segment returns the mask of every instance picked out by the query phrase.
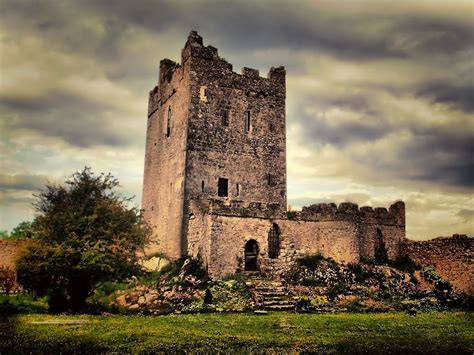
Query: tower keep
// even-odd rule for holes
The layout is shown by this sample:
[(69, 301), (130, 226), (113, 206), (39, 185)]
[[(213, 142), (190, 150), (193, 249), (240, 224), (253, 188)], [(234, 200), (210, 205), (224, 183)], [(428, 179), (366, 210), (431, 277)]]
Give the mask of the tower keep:
[(227, 205), (258, 203), (272, 206), (277, 211), (285, 211), (287, 202), (286, 183), (285, 71), (283, 67), (271, 68), (266, 78), (260, 77), (258, 69), (243, 68), (241, 74), (233, 72), (232, 65), (218, 55), (217, 49), (211, 46), (204, 46), (202, 37), (192, 31), (182, 51), (180, 64), (167, 59), (161, 60), (158, 85), (150, 92), (149, 101), (143, 195), (143, 207), (147, 221), (153, 226), (152, 250), (162, 251), (174, 259), (187, 254), (187, 223), (189, 219), (191, 200), (220, 200)]

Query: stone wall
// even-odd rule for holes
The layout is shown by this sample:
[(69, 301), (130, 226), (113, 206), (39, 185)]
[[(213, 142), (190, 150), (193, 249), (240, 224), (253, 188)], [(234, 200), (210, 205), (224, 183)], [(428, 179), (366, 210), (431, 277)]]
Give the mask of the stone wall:
[[(371, 212), (366, 208), (359, 209), (357, 205), (351, 204), (331, 205), (313, 205), (294, 215), (292, 220), (277, 212), (273, 216), (269, 216), (273, 211), (270, 206), (260, 205), (243, 206), (236, 204), (225, 205), (220, 201), (206, 201), (198, 200), (193, 202), (188, 233), (188, 250), (191, 255), (201, 257), (212, 277), (220, 277), (244, 270), (244, 249), (247, 242), (253, 238), (259, 245), (259, 262), (260, 270), (263, 274), (277, 278), (291, 267), (295, 261), (303, 256), (319, 253), (343, 263), (358, 262), (361, 257), (373, 257), (377, 240), (378, 228), (390, 258), (394, 258), (399, 255), (401, 241), (404, 237), (405, 230), (404, 219), (400, 219), (400, 213), (405, 210), (400, 201), (393, 205), (390, 210), (380, 209)], [(278, 257), (274, 259), (268, 257), (268, 235), (274, 223), (280, 231), (280, 251)]]
[(7, 293), (17, 291), (19, 287), (16, 281), (15, 258), (20, 248), (22, 248), (27, 240), (23, 239), (11, 240), (0, 240), (0, 293), (5, 292)]
[[(281, 68), (271, 68), (267, 78), (260, 77), (258, 70), (243, 68), (241, 75), (233, 72), (232, 65), (218, 55), (217, 49), (211, 46), (204, 46), (200, 36), (192, 32), (182, 55), (182, 60), (191, 62), (192, 79), (190, 88), (191, 102), (187, 148), (185, 212), (189, 213), (189, 201), (195, 198), (220, 200), (227, 203), (232, 199), (246, 204), (256, 201), (265, 204), (271, 203), (280, 211), (286, 210), (286, 179), (285, 70)], [(228, 187), (227, 196), (218, 196), (218, 178), (227, 179)]]
[[(189, 88), (190, 78), (189, 61), (179, 64), (167, 59), (160, 61), (159, 84), (150, 92), (148, 116), (142, 205), (145, 219), (153, 227), (153, 235), (147, 249), (148, 254), (157, 251), (163, 252), (171, 258), (178, 258), (185, 254), (186, 245), (183, 245), (182, 232), (184, 197), (184, 188), (187, 134), (189, 110)], [(171, 117), (168, 131), (168, 117), (169, 111)]]
[(474, 296), (474, 238), (463, 235), (454, 235), (451, 237), (441, 237), (426, 241), (415, 241), (407, 240), (403, 245), (403, 251), (419, 264), (426, 265), (432, 265), (440, 276), (451, 282), (456, 289)]
[(26, 240), (22, 239), (12, 240), (0, 240), (0, 268), (15, 269), (14, 259), (19, 248), (25, 244)]
[[(211, 46), (204, 46), (202, 38), (195, 32), (191, 32), (182, 51), (180, 65), (168, 59), (161, 60), (158, 86), (150, 91), (142, 209), (146, 220), (152, 225), (154, 233), (147, 252), (160, 251), (166, 253), (171, 259), (187, 254), (187, 217), (189, 213), (189, 200), (193, 198), (212, 198), (227, 202), (236, 198), (245, 204), (255, 201), (266, 204), (271, 203), (282, 212), (286, 209), (286, 174), (285, 79), (286, 73), (283, 67), (271, 68), (266, 78), (260, 77), (258, 70), (245, 67), (240, 75), (232, 71), (232, 65), (218, 55), (217, 49)], [(228, 180), (227, 196), (218, 196), (218, 182), (220, 178)], [(171, 109), (171, 133), (168, 132), (168, 113)]]

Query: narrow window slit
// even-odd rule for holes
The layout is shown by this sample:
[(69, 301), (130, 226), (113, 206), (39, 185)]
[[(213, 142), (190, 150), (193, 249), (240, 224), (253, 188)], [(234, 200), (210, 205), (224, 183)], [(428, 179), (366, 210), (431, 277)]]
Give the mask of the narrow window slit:
[(228, 115), (228, 111), (224, 110), (223, 109), (221, 113), (222, 121), (222, 125), (227, 127), (228, 125), (229, 127)]
[(167, 125), (166, 136), (169, 137), (170, 137), (171, 131), (171, 119), (172, 113), (171, 106), (169, 106), (167, 116)]
[(245, 111), (244, 116), (244, 123), (245, 131), (247, 134), (250, 130), (251, 124), (250, 115), (250, 111)]

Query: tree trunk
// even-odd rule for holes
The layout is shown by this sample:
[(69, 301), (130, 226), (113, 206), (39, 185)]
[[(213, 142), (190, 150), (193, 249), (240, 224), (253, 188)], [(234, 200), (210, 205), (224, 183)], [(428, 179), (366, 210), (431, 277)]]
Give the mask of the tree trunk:
[(70, 281), (69, 289), (68, 291), (70, 306), (70, 310), (74, 313), (78, 313), (84, 310), (86, 305), (86, 301), (88, 297), (91, 288), (88, 283), (83, 281), (79, 277), (78, 279), (74, 279)]

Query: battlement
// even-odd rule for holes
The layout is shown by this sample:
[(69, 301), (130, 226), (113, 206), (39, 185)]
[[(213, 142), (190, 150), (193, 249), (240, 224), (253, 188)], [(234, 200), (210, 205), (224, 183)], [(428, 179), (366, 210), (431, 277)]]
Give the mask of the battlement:
[(399, 201), (391, 205), (389, 209), (381, 207), (373, 208), (369, 206), (360, 207), (356, 204), (347, 202), (340, 203), (338, 207), (335, 203), (321, 203), (303, 207), (301, 211), (276, 213), (279, 209), (279, 204), (263, 204), (258, 202), (254, 202), (244, 205), (242, 201), (236, 200), (231, 200), (227, 202), (217, 199), (210, 199), (208, 200), (195, 200), (196, 205), (205, 213), (217, 215), (244, 217), (269, 218), (287, 219), (303, 221), (313, 221), (318, 222), (331, 221), (362, 222), (368, 224), (390, 225), (405, 226), (405, 206), (403, 202)]
[(397, 201), (396, 203), (392, 204), (388, 211), (386, 208), (380, 207), (373, 208), (369, 206), (364, 206), (360, 207), (356, 204), (347, 202), (340, 203), (338, 207), (335, 203), (325, 203), (315, 204), (305, 207), (303, 207), (301, 211), (293, 213), (293, 218), (298, 220), (319, 221), (358, 221), (370, 224), (403, 225), (405, 224), (405, 204), (401, 201)]
[(182, 51), (181, 60), (181, 66), (191, 57), (214, 61), (219, 67), (226, 70), (236, 76), (256, 79), (263, 82), (264, 81), (272, 82), (273, 86), (276, 83), (285, 84), (286, 71), (282, 66), (274, 68), (275, 67), (271, 67), (266, 77), (261, 77), (258, 69), (243, 67), (240, 74), (233, 71), (233, 65), (227, 62), (225, 58), (219, 56), (217, 48), (210, 45), (204, 46), (203, 39), (196, 31), (191, 31), (186, 42), (185, 46)]

